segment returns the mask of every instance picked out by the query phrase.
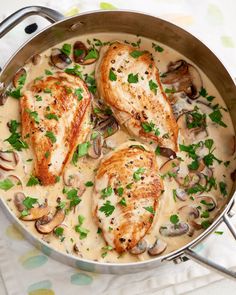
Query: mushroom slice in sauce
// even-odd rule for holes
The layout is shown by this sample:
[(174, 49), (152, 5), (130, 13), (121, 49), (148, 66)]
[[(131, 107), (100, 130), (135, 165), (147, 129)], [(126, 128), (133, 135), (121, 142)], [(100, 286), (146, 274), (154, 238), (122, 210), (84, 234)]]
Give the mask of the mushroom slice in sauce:
[(38, 231), (39, 232), (43, 234), (47, 234), (51, 233), (54, 229), (54, 228), (58, 226), (63, 222), (65, 218), (65, 214), (64, 210), (60, 210), (62, 209), (58, 210), (57, 210), (55, 214), (52, 218), (42, 218), (37, 220), (35, 224), (35, 226)]
[(73, 46), (73, 58), (76, 63), (83, 64), (84, 60), (84, 59), (86, 56), (88, 52), (88, 50), (86, 46), (83, 42), (79, 41), (76, 41)]
[(187, 233), (189, 229), (189, 225), (188, 224), (184, 222), (181, 222), (177, 224), (167, 224), (160, 227), (159, 231), (161, 235), (168, 237), (172, 237), (179, 236), (183, 235)]
[(78, 196), (80, 197), (85, 192), (86, 188), (84, 184), (81, 179), (81, 174), (79, 173), (73, 173), (71, 174), (69, 170), (66, 170), (63, 175), (63, 179), (66, 186), (69, 186), (74, 187), (78, 189)]
[(6, 151), (0, 151), (0, 169), (4, 170), (5, 171), (13, 171), (15, 169), (19, 162), (19, 157), (18, 153), (14, 151), (10, 152)]
[(179, 60), (173, 63), (172, 61), (168, 66), (168, 69), (166, 73), (164, 73), (162, 78), (161, 79), (162, 83), (166, 85), (167, 86), (169, 86), (173, 87), (175, 92), (178, 92), (183, 91), (186, 93), (188, 97), (192, 99), (196, 99), (199, 95), (199, 91), (201, 90), (203, 84), (202, 81), (200, 74), (196, 67), (190, 64), (183, 60)]
[(96, 159), (97, 159), (102, 155), (102, 151), (103, 139), (101, 135), (99, 133), (92, 141), (91, 145), (88, 150), (88, 154), (91, 158)]
[(23, 202), (25, 198), (25, 194), (22, 192), (17, 192), (14, 196), (14, 203), (19, 212), (23, 211), (25, 208), (25, 204), (24, 206)]
[(55, 66), (60, 69), (64, 69), (72, 62), (69, 56), (64, 53), (59, 49), (57, 48), (53, 48), (51, 52), (51, 61), (53, 64)]
[(157, 238), (153, 245), (148, 249), (148, 254), (152, 256), (154, 256), (159, 255), (165, 251), (167, 247), (167, 243), (164, 241), (158, 238)]
[(20, 185), (21, 185), (22, 188), (22, 180), (16, 175), (8, 175), (7, 178), (10, 179), (15, 186)]
[(199, 196), (195, 199), (199, 202), (199, 204), (202, 208), (203, 206), (205, 210), (211, 212), (209, 211), (213, 211), (216, 207), (216, 202), (212, 197), (208, 196)]
[(23, 80), (25, 80), (26, 74), (26, 70), (23, 68), (22, 68), (14, 75), (13, 79), (12, 83), (13, 81), (13, 86), (16, 88), (20, 86), (23, 86), (24, 82)]
[(195, 140), (200, 140), (208, 136), (208, 133), (206, 127), (206, 119), (204, 115), (202, 118), (202, 122), (198, 122), (199, 124), (201, 123), (201, 126), (190, 128), (189, 127), (194, 120), (194, 111), (192, 112), (186, 112), (181, 115), (178, 119), (177, 122), (179, 129), (179, 133), (184, 139), (186, 143), (187, 140), (187, 143), (191, 143)]
[(178, 209), (178, 213), (184, 217), (184, 219), (188, 222), (190, 220), (191, 220), (195, 219), (199, 217), (199, 213), (198, 209), (192, 206), (188, 205), (184, 206), (183, 206)]
[(184, 189), (178, 188), (176, 190), (176, 196), (179, 200), (184, 201), (186, 201), (188, 197), (188, 194), (187, 193)]
[(137, 243), (135, 247), (134, 247), (128, 252), (134, 255), (138, 255), (144, 253), (146, 251), (147, 247), (147, 243), (145, 239), (140, 240), (138, 243)]
[(171, 149), (164, 147), (159, 147), (159, 152), (161, 156), (166, 157), (172, 159), (176, 158), (176, 152)]
[(112, 135), (118, 131), (119, 130), (119, 126), (116, 120), (113, 116), (109, 116), (109, 117), (97, 123), (95, 130), (102, 134), (104, 138), (106, 138)]
[(190, 173), (185, 176), (184, 176), (178, 173), (177, 174), (174, 179), (176, 180), (176, 181), (181, 187), (190, 188), (199, 183), (200, 181), (200, 176), (197, 174), (192, 172), (188, 172)]
[(44, 203), (46, 204), (36, 207), (32, 208), (29, 210), (29, 214), (25, 216), (21, 216), (20, 218), (25, 221), (30, 221), (37, 220), (43, 217), (44, 216), (48, 215), (50, 211), (50, 209), (47, 203)]
[(193, 110), (193, 106), (192, 102), (187, 96), (185, 92), (176, 92), (178, 93), (174, 93), (169, 96), (168, 99), (170, 101), (175, 119), (178, 119), (181, 115), (185, 113)]
[(174, 173), (175, 173), (179, 170), (180, 160), (176, 159), (171, 159), (173, 160), (169, 160), (162, 165), (160, 169), (160, 172), (163, 174), (165, 174), (169, 172)]
[(31, 59), (33, 65), (38, 65), (41, 61), (42, 59), (40, 54), (35, 54)]

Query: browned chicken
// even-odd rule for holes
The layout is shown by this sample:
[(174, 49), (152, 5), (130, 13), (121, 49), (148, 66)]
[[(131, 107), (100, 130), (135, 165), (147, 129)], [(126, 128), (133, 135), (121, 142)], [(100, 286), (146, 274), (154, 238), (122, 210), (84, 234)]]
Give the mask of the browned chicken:
[(20, 103), (21, 108), (22, 134), (23, 138), (28, 138), (34, 154), (34, 174), (40, 181), (42, 185), (49, 185), (55, 183), (73, 154), (76, 146), (84, 140), (90, 128), (89, 122), (91, 97), (85, 83), (78, 77), (59, 72), (39, 80), (34, 81), (25, 92)]
[(101, 162), (95, 178), (95, 185), (93, 199), (93, 214), (97, 221), (98, 225), (102, 230), (104, 238), (108, 245), (112, 246), (119, 253), (132, 249), (146, 234), (152, 224), (154, 215), (157, 209), (159, 198), (163, 188), (162, 180), (158, 175), (158, 168), (156, 162), (155, 154), (142, 144), (135, 142), (127, 142), (114, 151), (108, 154)]
[(172, 112), (171, 106), (168, 102), (160, 81), (158, 70), (150, 53), (146, 51), (138, 50), (129, 45), (117, 42), (105, 47), (101, 50), (100, 58), (96, 70), (96, 78), (99, 93), (104, 102), (110, 106), (116, 118), (120, 124), (124, 124), (130, 133), (137, 137), (148, 142), (151, 140), (155, 142), (160, 146), (169, 148), (176, 152), (177, 148), (177, 138), (178, 128)]

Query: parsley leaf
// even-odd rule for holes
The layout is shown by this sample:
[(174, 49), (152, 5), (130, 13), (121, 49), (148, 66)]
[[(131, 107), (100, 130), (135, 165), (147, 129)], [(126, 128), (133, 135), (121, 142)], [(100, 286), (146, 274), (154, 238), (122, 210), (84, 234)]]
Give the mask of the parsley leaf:
[(88, 53), (84, 59), (85, 61), (91, 59), (98, 59), (99, 55), (98, 51), (94, 48), (90, 49)]
[(54, 229), (54, 233), (57, 237), (61, 237), (63, 235), (64, 229), (65, 228), (59, 227), (58, 227)]
[(29, 186), (34, 186), (40, 184), (40, 182), (38, 178), (34, 176), (31, 176), (26, 185), (26, 186), (31, 187)]
[(49, 138), (52, 143), (55, 143), (57, 140), (53, 132), (51, 131), (46, 131), (46, 132), (45, 136)]
[(163, 52), (164, 50), (162, 47), (154, 43), (152, 43), (152, 49), (153, 47), (155, 51), (158, 52)]
[(147, 207), (143, 207), (144, 209), (152, 214), (155, 214), (154, 208), (151, 206)]
[(67, 68), (66, 67), (65, 72), (72, 75), (79, 76), (81, 78), (82, 78), (82, 74), (81, 67), (78, 65), (76, 65), (72, 68)]
[(119, 202), (119, 204), (123, 206), (127, 206), (125, 198), (123, 197)]
[(107, 186), (109, 187), (102, 189), (101, 193), (101, 197), (104, 199), (107, 198), (107, 197), (112, 195), (113, 191), (112, 187), (111, 186)]
[(133, 178), (136, 182), (137, 181), (141, 179), (141, 174), (143, 174), (145, 170), (145, 168), (141, 167), (137, 169), (133, 174)]
[(138, 83), (138, 79), (139, 81), (138, 77), (138, 73), (134, 75), (135, 74), (131, 73), (128, 75), (128, 79), (127, 80), (130, 84), (133, 83), (133, 84)]
[(39, 119), (38, 113), (35, 111), (31, 111), (30, 109), (26, 109), (26, 112), (29, 113), (30, 117), (34, 120), (35, 123), (39, 124), (40, 120)]
[(4, 140), (10, 143), (13, 148), (19, 151), (23, 150), (21, 149), (26, 149), (28, 148), (28, 144), (22, 140), (20, 135), (17, 131), (17, 129), (20, 124), (15, 120), (11, 120), (9, 124), (9, 129), (12, 134), (10, 134), (12, 135), (8, 138)]
[(22, 204), (23, 202), (23, 205), (27, 208), (25, 209), (30, 209), (34, 207), (33, 205), (38, 202), (37, 198), (33, 198), (28, 196), (23, 200)]
[(78, 219), (79, 224), (75, 226), (75, 231), (79, 233), (80, 234), (80, 238), (81, 240), (87, 237), (87, 236), (89, 232), (89, 230), (82, 227), (82, 225), (85, 219), (85, 217), (81, 215), (80, 216), (79, 214)]
[(171, 215), (170, 217), (170, 221), (172, 224), (176, 224), (179, 223), (179, 219), (178, 215), (174, 214), (176, 215)]
[(85, 184), (86, 187), (91, 187), (95, 184), (91, 181), (87, 181)]
[(157, 91), (158, 85), (152, 80), (149, 81), (149, 86), (150, 90), (154, 92), (154, 94), (157, 94)]
[(83, 99), (83, 94), (82, 96), (83, 90), (82, 88), (77, 88), (75, 91), (75, 95), (77, 96), (79, 101)]
[(227, 186), (225, 182), (221, 181), (220, 183), (219, 181), (219, 186), (221, 194), (224, 196), (228, 195), (227, 194)]
[(124, 191), (123, 187), (119, 187), (118, 189), (117, 187), (117, 192), (119, 196), (122, 196)]
[(50, 113), (48, 114), (46, 114), (45, 117), (46, 118), (50, 120), (55, 119), (57, 122), (59, 120), (58, 116), (56, 114)]
[(222, 120), (223, 115), (222, 114), (220, 111), (219, 107), (218, 109), (216, 109), (211, 113), (209, 115), (210, 119), (214, 122), (223, 127), (226, 128), (227, 126)]
[(202, 87), (200, 91), (199, 90), (199, 94), (203, 97), (204, 97), (209, 101), (211, 102), (211, 100), (212, 102), (215, 97), (216, 96), (209, 96), (205, 88)]
[(112, 69), (110, 69), (109, 74), (109, 80), (112, 81), (116, 81), (117, 80), (117, 76), (116, 75)]
[(63, 45), (61, 51), (62, 52), (68, 56), (70, 55), (71, 51), (71, 46), (72, 48), (71, 44), (66, 43), (64, 44)]
[(72, 189), (66, 192), (67, 198), (68, 199), (70, 200), (70, 210), (73, 206), (74, 207), (80, 203), (81, 201), (81, 200), (78, 196), (78, 190), (74, 189)]
[(12, 181), (10, 179), (6, 178), (5, 180), (1, 181), (0, 182), (0, 189), (6, 191), (7, 191), (13, 187), (14, 185)]
[(111, 203), (108, 199), (106, 202), (107, 203), (102, 204), (104, 205), (100, 207), (99, 211), (104, 213), (106, 217), (110, 216), (114, 211), (115, 210), (115, 206), (111, 205)]
[(137, 58), (141, 56), (146, 52), (144, 51), (135, 50), (130, 53), (130, 54), (133, 58)]

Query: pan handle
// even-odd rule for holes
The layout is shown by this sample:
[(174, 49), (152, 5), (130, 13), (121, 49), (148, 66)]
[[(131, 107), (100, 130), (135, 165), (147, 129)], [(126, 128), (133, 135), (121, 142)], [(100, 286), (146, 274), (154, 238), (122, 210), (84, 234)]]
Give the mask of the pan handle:
[[(216, 263), (211, 260), (200, 255), (196, 252), (190, 248), (186, 248), (184, 252), (184, 256), (186, 256), (191, 259), (200, 264), (221, 274), (228, 278), (235, 280), (236, 278), (236, 272), (228, 269)], [(230, 213), (228, 212), (226, 212), (223, 217), (221, 221), (222, 222), (224, 222), (230, 231), (235, 240), (236, 240), (236, 230), (229, 217)]]
[(63, 19), (64, 19), (64, 15), (52, 9), (46, 7), (38, 6), (29, 6), (21, 9), (15, 12), (9, 16), (0, 23), (0, 38), (2, 37), (18, 24), (23, 20), (29, 16), (34, 15), (38, 15), (43, 17), (52, 23), (54, 23)]

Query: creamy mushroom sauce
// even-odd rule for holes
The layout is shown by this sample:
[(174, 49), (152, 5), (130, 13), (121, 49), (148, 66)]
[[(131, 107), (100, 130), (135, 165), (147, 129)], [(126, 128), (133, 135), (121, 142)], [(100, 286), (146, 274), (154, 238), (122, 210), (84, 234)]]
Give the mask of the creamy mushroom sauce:
[[(179, 248), (194, 239), (202, 232), (201, 223), (207, 226), (208, 221), (212, 221), (226, 203), (232, 187), (232, 182), (230, 175), (235, 166), (234, 153), (234, 129), (228, 112), (221, 109), (222, 121), (228, 126), (225, 128), (214, 122), (208, 116), (213, 110), (205, 105), (210, 102), (204, 97), (200, 96), (197, 100), (188, 100), (191, 104), (185, 101), (182, 108), (193, 109), (196, 105), (199, 111), (207, 114), (206, 119), (208, 136), (200, 140), (204, 141), (209, 138), (214, 140), (213, 153), (216, 158), (222, 160), (221, 165), (215, 159), (210, 168), (216, 181), (217, 189), (212, 188), (211, 191), (187, 195), (185, 201), (180, 200), (175, 194), (178, 184), (170, 174), (163, 177), (165, 190), (160, 198), (159, 207), (155, 215), (153, 225), (145, 237), (150, 248), (157, 238), (167, 243), (167, 248), (162, 254), (168, 253)], [(35, 221), (21, 221), (28, 230), (37, 237), (48, 243), (51, 247), (62, 252), (69, 253), (81, 258), (106, 262), (132, 262), (146, 260), (151, 258), (147, 251), (139, 255), (134, 255), (127, 253), (120, 255), (113, 250), (107, 250), (101, 249), (106, 245), (101, 233), (97, 233), (98, 228), (91, 213), (93, 187), (87, 187), (81, 198), (81, 202), (75, 208), (69, 212), (61, 226), (64, 230), (62, 236), (57, 236), (53, 233), (42, 235), (35, 228)], [(44, 203), (45, 197), (54, 211), (57, 205), (57, 198), (60, 197), (62, 201), (68, 202), (66, 196), (62, 191), (65, 186), (61, 177), (59, 182), (52, 186), (45, 187), (38, 185), (30, 187), (26, 185), (33, 170), (33, 154), (29, 148), (18, 153), (21, 160), (14, 171), (7, 172), (1, 171), (1, 181), (9, 175), (16, 175), (22, 180), (22, 185), (16, 185), (7, 191), (1, 190), (1, 196), (6, 202), (12, 211), (19, 218), (21, 214), (14, 205), (14, 196), (16, 192), (23, 192), (27, 196), (37, 198), (39, 203)], [(187, 60), (184, 56), (164, 45), (148, 39), (126, 34), (101, 33), (92, 35), (81, 36), (62, 43), (55, 47), (61, 48), (65, 42), (73, 45), (78, 39), (88, 46), (87, 39), (94, 44), (99, 43), (93, 39), (95, 38), (104, 42), (118, 40), (137, 44), (137, 40), (141, 40), (139, 50), (149, 50), (153, 55), (160, 73), (166, 72), (168, 63), (182, 59)], [(199, 229), (190, 228), (188, 233), (173, 237), (167, 237), (160, 234), (160, 227), (170, 224), (170, 215), (175, 223), (177, 214), (180, 221), (186, 222), (186, 214), (178, 214), (178, 209), (187, 205), (191, 205), (199, 208), (200, 216), (194, 220), (198, 225)], [(4, 140), (11, 135), (6, 124), (11, 120), (20, 121), (19, 100), (9, 97), (4, 106), (0, 106), (1, 135), (0, 144), (1, 150), (10, 150), (11, 146)], [(80, 158), (76, 166), (71, 163), (66, 170), (69, 174), (80, 172), (81, 182), (94, 181), (95, 172), (101, 159), (95, 159), (85, 156)], [(36, 78), (45, 75), (45, 69), (54, 72), (60, 70), (49, 64), (51, 48), (41, 54), (41, 62), (37, 65), (33, 65), (31, 61), (25, 65), (27, 76), (25, 86)], [(105, 139), (107, 148), (103, 149), (104, 153), (115, 148), (124, 142), (133, 138), (122, 128), (116, 133)], [(199, 70), (203, 83), (208, 95), (215, 96), (212, 105), (218, 104), (225, 109), (225, 104), (217, 90), (203, 72)], [(182, 175), (188, 175), (187, 164), (191, 164), (192, 160), (185, 151), (181, 151), (176, 154), (182, 159), (180, 167)], [(212, 196), (217, 204), (215, 209), (209, 212), (206, 205), (200, 203), (197, 196)], [(85, 217), (82, 227), (89, 231), (86, 238), (80, 240), (80, 234), (74, 230), (78, 222), (78, 214)], [(195, 138), (189, 138), (185, 132), (179, 135), (179, 143), (187, 145), (201, 141)], [(95, 63), (81, 67), (83, 75), (94, 73)], [(158, 166), (160, 167), (170, 159), (157, 155)], [(199, 148), (197, 154), (207, 155), (207, 148)], [(154, 151), (157, 147), (150, 142), (150, 146)], [(156, 51), (153, 43), (160, 46)], [(223, 196), (224, 187), (228, 195)], [(220, 182), (224, 183), (220, 192)], [(75, 243), (78, 251), (73, 250)], [(67, 68), (72, 68), (74, 64), (70, 64)], [(98, 50), (101, 46), (95, 46)]]

